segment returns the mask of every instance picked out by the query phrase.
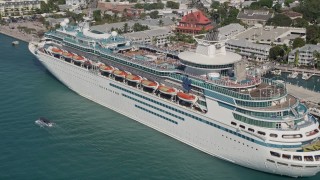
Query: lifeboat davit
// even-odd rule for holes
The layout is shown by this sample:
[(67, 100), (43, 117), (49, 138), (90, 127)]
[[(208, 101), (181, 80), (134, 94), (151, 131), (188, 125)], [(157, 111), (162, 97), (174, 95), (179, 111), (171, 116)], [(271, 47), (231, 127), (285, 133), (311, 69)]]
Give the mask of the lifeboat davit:
[(57, 54), (61, 54), (64, 52), (62, 50), (56, 47), (54, 47), (51, 49), (52, 53)]
[(125, 78), (127, 74), (125, 71), (118, 70), (114, 70), (113, 73), (115, 76)]
[(179, 98), (180, 99), (187, 102), (194, 103), (197, 101), (197, 96), (196, 96), (192, 94), (182, 92), (178, 92), (177, 95)]
[(66, 58), (72, 58), (73, 56), (73, 54), (69, 52), (63, 52), (62, 55)]
[(161, 84), (158, 88), (158, 90), (162, 93), (170, 95), (176, 95), (177, 94), (177, 90), (175, 88), (169, 87), (162, 85)]
[(142, 79), (142, 77), (135, 75), (130, 74), (126, 75), (126, 80), (133, 82), (140, 83)]
[(84, 62), (85, 60), (85, 58), (83, 56), (75, 55), (71, 58), (75, 61), (78, 62)]
[(142, 80), (141, 82), (142, 86), (154, 89), (157, 89), (159, 85), (159, 83), (154, 81), (146, 80)]
[(110, 66), (102, 65), (101, 67), (100, 65), (100, 70), (104, 72), (113, 73), (114, 69), (114, 67)]

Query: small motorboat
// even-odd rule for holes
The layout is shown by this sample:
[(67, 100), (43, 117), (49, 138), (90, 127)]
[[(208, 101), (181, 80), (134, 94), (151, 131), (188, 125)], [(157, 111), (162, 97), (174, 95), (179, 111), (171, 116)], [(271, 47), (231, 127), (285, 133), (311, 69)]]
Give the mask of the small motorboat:
[(13, 41), (12, 44), (14, 46), (19, 44), (19, 41)]
[(35, 123), (42, 127), (46, 127), (44, 126), (49, 127), (51, 127), (55, 124), (46, 118), (42, 117), (39, 118), (39, 119), (35, 121)]

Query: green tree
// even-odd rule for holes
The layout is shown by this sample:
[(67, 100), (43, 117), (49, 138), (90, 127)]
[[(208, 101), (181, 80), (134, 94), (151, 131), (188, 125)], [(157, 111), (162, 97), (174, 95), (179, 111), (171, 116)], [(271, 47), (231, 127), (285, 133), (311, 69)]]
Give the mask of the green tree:
[(171, 1), (167, 1), (166, 6), (168, 8), (175, 9), (179, 9), (180, 4), (176, 2)]
[(290, 26), (292, 24), (292, 20), (287, 16), (283, 14), (276, 14), (274, 17), (268, 20), (267, 24), (275, 26)]
[(273, 6), (274, 11), (278, 13), (281, 13), (283, 11), (281, 10), (282, 8), (281, 4), (277, 3)]
[(294, 2), (296, 0), (285, 0), (284, 4), (288, 7), (289, 7), (289, 4)]
[(297, 66), (299, 65), (299, 51), (298, 50), (295, 52), (295, 56), (294, 65)]
[(164, 24), (163, 20), (160, 19), (158, 23), (160, 25), (158, 26), (163, 26)]
[(159, 18), (159, 14), (158, 16), (159, 12), (157, 11), (153, 11), (149, 14), (150, 18), (155, 19)]
[(260, 0), (259, 3), (261, 7), (265, 7), (272, 8), (273, 2), (273, 0)]
[(293, 45), (292, 43), (293, 49), (304, 46), (306, 43), (304, 39), (299, 37), (297, 39), (296, 37), (293, 41)]
[(313, 63), (319, 70), (320, 68), (320, 52), (316, 51), (314, 51), (313, 54), (314, 61)]
[(300, 18), (298, 18), (294, 20), (293, 23), (294, 27), (301, 27), (305, 28), (309, 25), (308, 21), (304, 20), (306, 19)]
[(127, 33), (129, 28), (128, 23), (124, 23), (123, 30), (124, 33)]
[[(300, 9), (301, 13), (303, 13), (303, 17), (307, 20), (312, 21), (316, 21), (320, 16), (320, 5), (319, 0), (304, 0), (302, 1), (301, 1), (299, 9)], [(320, 23), (319, 21), (318, 23)]]
[(320, 43), (320, 27), (316, 25), (311, 25), (313, 26), (308, 26), (306, 30), (306, 37), (307, 43), (315, 44)]
[(269, 58), (273, 60), (277, 60), (281, 58), (279, 57), (283, 57), (285, 54), (285, 52), (281, 46), (277, 45), (277, 46), (272, 47), (269, 52)]
[(93, 12), (93, 18), (96, 22), (100, 22), (102, 20), (101, 15), (101, 11), (100, 10), (96, 10), (94, 11)]

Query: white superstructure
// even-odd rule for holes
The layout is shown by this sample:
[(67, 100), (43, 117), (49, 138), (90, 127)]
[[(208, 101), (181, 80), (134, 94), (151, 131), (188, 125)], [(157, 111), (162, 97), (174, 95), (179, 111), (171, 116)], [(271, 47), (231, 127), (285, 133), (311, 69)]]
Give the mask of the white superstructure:
[[(180, 62), (174, 52), (163, 52), (152, 47), (138, 46), (133, 47), (125, 39), (114, 34), (107, 38), (95, 39), (84, 36), (81, 30), (65, 25), (62, 29), (45, 34), (48, 41), (29, 44), (29, 49), (52, 74), (69, 88), (80, 95), (129, 117), (139, 122), (211, 155), (246, 167), (266, 172), (296, 177), (301, 176), (314, 176), (320, 169), (320, 152), (318, 147), (319, 143), (319, 123), (308, 112), (305, 106), (294, 97), (287, 94), (286, 88), (281, 83), (265, 79), (253, 74), (242, 74), (237, 54), (224, 53), (229, 57), (236, 57), (233, 66), (231, 59), (221, 65), (214, 61), (215, 54), (210, 54), (209, 62), (201, 61), (200, 65), (193, 59), (186, 58)], [(223, 61), (223, 43), (204, 41), (199, 41), (202, 46), (202, 53), (207, 46), (209, 52), (219, 52), (218, 61)], [(188, 66), (190, 71), (198, 68), (209, 74), (212, 79), (204, 76), (192, 75), (175, 67)], [(146, 59), (149, 54), (148, 48), (157, 51), (154, 62)], [(77, 33), (72, 37), (66, 31), (72, 31)], [(196, 53), (192, 53), (191, 57), (196, 56)], [(74, 61), (81, 56), (81, 60)], [(208, 73), (211, 68), (212, 74)]]

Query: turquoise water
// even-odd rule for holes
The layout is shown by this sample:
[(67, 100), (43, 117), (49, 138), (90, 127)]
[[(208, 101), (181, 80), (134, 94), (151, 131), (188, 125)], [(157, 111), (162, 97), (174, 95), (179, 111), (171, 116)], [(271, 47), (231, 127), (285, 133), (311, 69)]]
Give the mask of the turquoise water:
[[(53, 77), (45, 69), (27, 50), (27, 44), (22, 42), (16, 47), (11, 46), (12, 38), (0, 35), (0, 131), (0, 179), (229, 179), (240, 180), (257, 179), (261, 180), (266, 179), (292, 179), (264, 173), (245, 168), (217, 159), (134, 121), (128, 118), (92, 102), (72, 92)], [(37, 126), (33, 123), (39, 116), (44, 116), (54, 121), (58, 126), (48, 129)], [(311, 178), (304, 179), (319, 179), (320, 175)]]
[(265, 77), (270, 78), (276, 79), (278, 80), (282, 80), (286, 82), (297, 86), (301, 86), (305, 88), (316, 92), (320, 92), (320, 76), (315, 76), (317, 75), (312, 76), (310, 79), (306, 80), (302, 79), (302, 75), (301, 73), (296, 77), (298, 78), (288, 78), (288, 75), (292, 73), (288, 73), (284, 72), (280, 74), (282, 75), (273, 75), (270, 73), (265, 76)]

